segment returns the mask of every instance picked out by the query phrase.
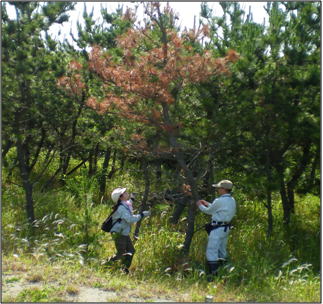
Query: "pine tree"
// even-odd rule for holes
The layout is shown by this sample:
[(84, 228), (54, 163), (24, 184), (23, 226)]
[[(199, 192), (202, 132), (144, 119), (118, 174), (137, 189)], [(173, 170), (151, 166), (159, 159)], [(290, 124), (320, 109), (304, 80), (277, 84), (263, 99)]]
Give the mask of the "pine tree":
[(14, 6), (16, 13), (16, 18), (10, 19), (6, 12), (6, 3), (2, 3), (2, 34), (2, 58), (3, 76), (2, 80), (3, 90), (3, 125), (4, 133), (3, 142), (6, 150), (10, 147), (16, 147), (16, 158), (26, 198), (26, 210), (29, 223), (33, 222), (35, 218), (34, 208), (32, 172), (48, 135), (47, 131), (48, 125), (46, 114), (48, 109), (45, 105), (50, 97), (47, 82), (58, 77), (52, 69), (53, 62), (51, 52), (55, 46), (55, 42), (42, 38), (42, 34), (46, 34), (52, 24), (60, 24), (68, 20), (66, 12), (73, 8), (74, 4), (65, 2), (47, 3), (41, 5), (37, 2), (9, 2)]
[[(183, 251), (188, 252), (193, 234), (196, 207), (195, 203), (199, 198), (196, 181), (185, 157), (185, 148), (180, 140), (182, 127), (180, 118), (181, 114), (176, 112), (179, 108), (181, 92), (188, 86), (207, 81), (212, 76), (228, 73), (228, 64), (238, 59), (238, 54), (230, 49), (224, 58), (214, 58), (210, 52), (203, 49), (199, 41), (203, 36), (208, 34), (208, 27), (202, 27), (184, 32), (181, 37), (174, 27), (175, 17), (168, 5), (162, 13), (159, 3), (147, 3), (144, 8), (149, 18), (143, 27), (131, 28), (124, 34), (116, 38), (117, 44), (115, 49), (109, 50), (94, 45), (90, 55), (89, 68), (98, 75), (104, 84), (105, 96), (101, 100), (95, 97), (90, 97), (87, 101), (87, 105), (101, 114), (112, 111), (116, 112), (119, 117), (135, 123), (146, 126), (146, 130), (155, 129), (168, 141), (168, 148), (174, 155), (184, 174), (192, 200), (189, 208), (188, 223)], [(144, 133), (132, 135), (136, 136), (141, 150), (151, 150)]]

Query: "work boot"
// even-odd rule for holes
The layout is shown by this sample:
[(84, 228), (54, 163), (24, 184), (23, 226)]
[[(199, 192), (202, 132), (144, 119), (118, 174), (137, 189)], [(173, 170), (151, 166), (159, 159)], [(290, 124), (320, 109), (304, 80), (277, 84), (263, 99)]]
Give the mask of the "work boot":
[(227, 260), (223, 258), (219, 258), (216, 262), (220, 265), (218, 266), (224, 266), (227, 262)]
[(124, 255), (122, 259), (123, 265), (125, 265), (126, 268), (130, 268), (132, 262), (133, 256), (133, 254), (128, 254)]
[(211, 261), (213, 262), (208, 261), (207, 264), (207, 280), (208, 282), (212, 282), (217, 274), (217, 270), (220, 265), (221, 264), (216, 261)]
[(130, 273), (129, 272), (129, 269), (131, 265), (133, 257), (133, 254), (130, 253), (125, 255), (122, 258), (122, 271), (126, 274)]
[(122, 267), (122, 270), (124, 274), (129, 274), (129, 269), (125, 267)]

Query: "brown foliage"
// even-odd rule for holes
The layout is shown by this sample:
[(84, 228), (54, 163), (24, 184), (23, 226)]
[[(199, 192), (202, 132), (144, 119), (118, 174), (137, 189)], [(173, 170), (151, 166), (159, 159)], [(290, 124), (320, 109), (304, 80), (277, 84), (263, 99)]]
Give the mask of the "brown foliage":
[[(122, 52), (123, 56), (118, 60), (108, 51), (97, 45), (93, 45), (89, 57), (89, 69), (100, 77), (103, 83), (102, 87), (106, 92), (105, 97), (101, 100), (91, 97), (87, 99), (86, 105), (101, 114), (114, 110), (120, 116), (133, 121), (153, 125), (167, 133), (177, 133), (181, 126), (166, 119), (163, 112), (164, 108), (172, 105), (177, 102), (178, 98), (177, 92), (184, 86), (188, 84), (206, 82), (213, 76), (228, 73), (228, 63), (236, 61), (240, 56), (233, 50), (229, 50), (227, 55), (223, 58), (215, 58), (210, 51), (204, 50), (198, 53), (194, 51), (191, 42), (209, 36), (210, 32), (209, 26), (205, 25), (196, 30), (184, 31), (181, 35), (173, 30), (164, 26), (160, 18), (160, 3), (145, 3), (145, 9), (151, 21), (141, 28), (131, 28), (124, 34), (116, 38), (116, 45)], [(70, 92), (77, 95), (81, 93), (84, 87), (79, 71), (83, 66), (73, 60), (68, 67), (74, 73), (71, 77), (65, 76), (58, 80), (58, 84)], [(172, 25), (176, 17), (169, 5), (162, 12), (168, 16)], [(161, 33), (159, 42), (151, 34), (151, 30), (158, 27)], [(123, 18), (130, 21), (136, 20), (132, 11), (127, 10)]]
[[(64, 76), (60, 77), (57, 81), (57, 85), (65, 90), (69, 95), (78, 97), (82, 96), (82, 94), (85, 88), (86, 87), (81, 75), (77, 73), (78, 74), (73, 74), (70, 76)], [(77, 65), (73, 65), (72, 70), (76, 70)]]
[[(179, 37), (177, 33), (168, 29), (166, 32), (168, 40), (166, 44), (162, 44), (143, 53), (135, 55), (136, 49), (144, 42), (145, 36), (141, 30), (129, 29), (125, 34), (117, 38), (117, 46), (123, 50), (124, 55), (122, 64), (116, 64), (108, 53), (98, 46), (93, 46), (90, 56), (89, 66), (91, 70), (98, 74), (105, 83), (109, 83), (122, 89), (122, 95), (115, 96), (109, 104), (113, 105), (123, 111), (127, 110), (127, 103), (135, 104), (140, 102), (145, 99), (150, 99), (160, 104), (171, 104), (175, 102), (177, 96), (173, 96), (170, 88), (171, 84), (178, 83), (182, 85), (188, 83), (197, 83), (207, 81), (210, 77), (214, 75), (228, 72), (227, 64), (229, 61), (233, 62), (238, 59), (238, 54), (233, 50), (229, 50), (228, 55), (224, 58), (214, 58), (209, 51), (205, 51), (201, 54), (194, 54), (183, 37)], [(208, 34), (208, 27), (203, 27), (195, 36), (203, 33)], [(167, 53), (164, 51), (167, 46)]]

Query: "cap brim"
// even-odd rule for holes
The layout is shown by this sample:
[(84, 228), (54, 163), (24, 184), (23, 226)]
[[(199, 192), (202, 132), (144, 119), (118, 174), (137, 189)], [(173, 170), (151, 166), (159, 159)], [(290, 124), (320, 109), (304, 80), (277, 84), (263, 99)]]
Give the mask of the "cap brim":
[(212, 187), (216, 188), (220, 188), (218, 184), (212, 184)]

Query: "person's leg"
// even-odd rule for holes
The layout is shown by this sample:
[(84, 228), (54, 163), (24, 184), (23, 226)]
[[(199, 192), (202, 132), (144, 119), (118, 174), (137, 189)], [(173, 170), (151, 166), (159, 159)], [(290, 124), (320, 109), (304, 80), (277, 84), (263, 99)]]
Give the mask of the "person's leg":
[(217, 275), (217, 271), (219, 267), (225, 263), (227, 257), (227, 253), (226, 249), (229, 231), (229, 230), (221, 227), (216, 229), (210, 232), (208, 243), (206, 255), (208, 267), (208, 279), (211, 280), (213, 276)]
[(217, 261), (219, 257), (218, 254), (219, 248), (219, 244), (220, 236), (217, 230), (219, 229), (215, 229), (210, 232), (208, 239), (208, 242), (206, 250), (207, 270), (207, 277), (208, 281), (212, 281), (214, 276), (217, 274), (217, 270), (218, 266)]
[(228, 255), (227, 252), (227, 244), (228, 240), (229, 230), (223, 234), (219, 241), (219, 247), (218, 258), (222, 260), (227, 260)]
[(131, 265), (132, 261), (135, 251), (135, 249), (131, 240), (130, 236), (127, 236), (126, 239), (126, 251), (123, 255), (123, 263), (125, 267), (125, 272), (128, 272), (128, 270)]
[(219, 229), (215, 229), (211, 231), (209, 235), (208, 240), (206, 251), (206, 257), (207, 261), (214, 261), (218, 260), (219, 256), (218, 257), (220, 237), (218, 230)]
[(116, 249), (117, 251), (115, 255), (108, 260), (108, 262), (113, 262), (122, 259), (127, 250), (127, 238), (124, 236), (118, 233), (114, 233), (112, 236), (114, 240)]

